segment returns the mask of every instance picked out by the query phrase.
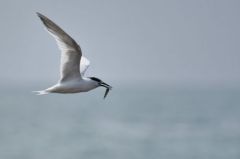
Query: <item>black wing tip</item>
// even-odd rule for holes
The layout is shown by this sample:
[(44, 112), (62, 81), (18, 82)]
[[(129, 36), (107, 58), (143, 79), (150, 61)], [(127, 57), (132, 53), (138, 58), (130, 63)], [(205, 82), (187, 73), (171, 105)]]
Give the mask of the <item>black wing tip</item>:
[(36, 13), (39, 18), (43, 17), (43, 15), (41, 13), (37, 12)]
[(50, 21), (47, 17), (42, 14), (38, 12), (36, 12), (37, 15), (43, 23), (47, 28), (48, 30), (49, 21)]
[(38, 12), (36, 12), (37, 16), (43, 21), (46, 19), (48, 18), (42, 14)]

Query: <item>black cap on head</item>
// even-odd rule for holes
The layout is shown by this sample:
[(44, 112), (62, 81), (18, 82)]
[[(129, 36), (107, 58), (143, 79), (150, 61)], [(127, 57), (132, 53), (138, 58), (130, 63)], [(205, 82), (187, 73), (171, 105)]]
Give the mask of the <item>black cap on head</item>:
[(101, 80), (95, 77), (89, 77), (90, 79), (95, 81), (98, 82), (103, 82)]

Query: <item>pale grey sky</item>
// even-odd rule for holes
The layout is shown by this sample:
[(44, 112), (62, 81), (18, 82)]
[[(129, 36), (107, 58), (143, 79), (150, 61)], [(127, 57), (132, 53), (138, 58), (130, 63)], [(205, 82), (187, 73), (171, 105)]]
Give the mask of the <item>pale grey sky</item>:
[(169, 84), (239, 84), (240, 76), (240, 1), (236, 0), (136, 0), (44, 0), (39, 1), (29, 0), (20, 1), (6, 0), (0, 2), (0, 16), (1, 22), (0, 29), (1, 55), (0, 62), (1, 82), (18, 81), (20, 84), (31, 81), (36, 83), (44, 81), (53, 83), (58, 80), (59, 64), (60, 53), (54, 40), (44, 29), (42, 24), (34, 12), (38, 11), (47, 16), (57, 23), (79, 43), (85, 56), (89, 58), (91, 62), (91, 66), (88, 74), (92, 76), (96, 76), (110, 83), (117, 83), (136, 80), (139, 82), (150, 81)]

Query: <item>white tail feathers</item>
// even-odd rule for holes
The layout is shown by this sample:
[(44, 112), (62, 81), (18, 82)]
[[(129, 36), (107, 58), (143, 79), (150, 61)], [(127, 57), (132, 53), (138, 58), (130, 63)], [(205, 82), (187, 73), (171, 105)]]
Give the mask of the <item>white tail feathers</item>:
[(49, 92), (46, 91), (46, 90), (43, 90), (39, 91), (33, 91), (34, 93), (38, 93), (35, 95), (45, 95), (49, 93)]

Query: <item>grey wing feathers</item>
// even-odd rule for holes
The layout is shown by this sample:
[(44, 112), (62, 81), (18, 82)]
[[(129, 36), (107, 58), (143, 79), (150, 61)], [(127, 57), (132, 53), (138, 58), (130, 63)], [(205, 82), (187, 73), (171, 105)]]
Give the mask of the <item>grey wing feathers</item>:
[(80, 65), (80, 61), (82, 54), (81, 49), (74, 39), (73, 39), (56, 24), (48, 18), (45, 16), (39, 13), (37, 13), (37, 14), (43, 23), (46, 27), (50, 34), (55, 38), (60, 49), (62, 53), (61, 60), (61, 66), (60, 70), (61, 74), (61, 78), (60, 81), (71, 80), (69, 79), (77, 78), (81, 78), (79, 66)]
[(75, 41), (74, 39), (73, 39), (56, 24), (48, 18), (45, 16), (39, 13), (37, 13), (37, 14), (43, 23), (46, 27), (47, 29), (54, 37), (55, 38), (60, 41), (64, 43), (62, 44), (67, 46), (67, 49), (71, 49), (79, 51), (80, 55), (81, 54), (81, 50), (79, 46)]

